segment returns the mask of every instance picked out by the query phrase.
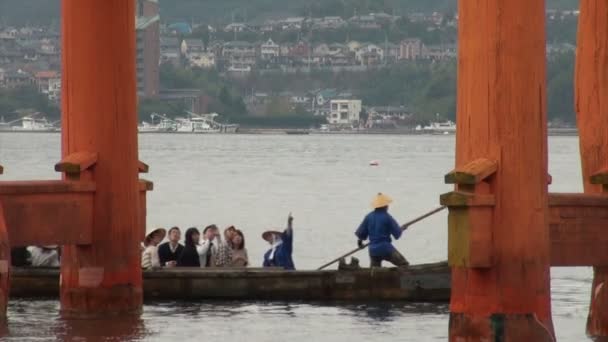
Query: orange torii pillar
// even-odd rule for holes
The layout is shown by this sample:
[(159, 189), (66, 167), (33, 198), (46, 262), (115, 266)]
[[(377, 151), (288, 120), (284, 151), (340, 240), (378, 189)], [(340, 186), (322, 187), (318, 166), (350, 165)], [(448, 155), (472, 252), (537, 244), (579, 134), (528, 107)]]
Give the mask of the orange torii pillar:
[(452, 268), (452, 289), (449, 330), (450, 341), (553, 341), (553, 333), (550, 303), (550, 277), (548, 219), (548, 171), (546, 115), (545, 2), (525, 0), (490, 0), (478, 1), (460, 0), (459, 5), (459, 51), (456, 158), (456, 169), (446, 176), (446, 182), (456, 184), (455, 191), (441, 196), (441, 202), (449, 207), (449, 262)]
[(64, 157), (78, 153), (96, 154), (95, 167), (79, 176), (83, 179), (92, 179), (96, 185), (92, 218), (92, 243), (87, 246), (65, 246), (61, 269), (61, 312), (69, 317), (106, 316), (110, 314), (140, 313), (142, 306), (142, 278), (139, 243), (141, 236), (139, 223), (138, 158), (136, 107), (135, 24), (135, 2), (126, 0), (62, 0), (62, 49), (63, 53), (62, 98), (62, 153)]
[[(0, 320), (6, 319), (6, 315), (8, 304), (8, 297), (10, 286), (10, 275), (9, 270), (11, 263), (11, 257), (7, 226), (5, 221), (2, 203), (0, 203)], [(0, 175), (2, 175), (4, 170), (2, 165), (0, 165)]]
[[(605, 174), (608, 170), (608, 2), (604, 0), (581, 0), (577, 49), (575, 87), (577, 120), (579, 132), (580, 147), (585, 194), (600, 194), (604, 192), (608, 194), (608, 188), (599, 184), (592, 184), (592, 176), (596, 174)], [(608, 338), (608, 266), (594, 266), (594, 277), (591, 295), (591, 301), (587, 325), (587, 334), (592, 337)]]

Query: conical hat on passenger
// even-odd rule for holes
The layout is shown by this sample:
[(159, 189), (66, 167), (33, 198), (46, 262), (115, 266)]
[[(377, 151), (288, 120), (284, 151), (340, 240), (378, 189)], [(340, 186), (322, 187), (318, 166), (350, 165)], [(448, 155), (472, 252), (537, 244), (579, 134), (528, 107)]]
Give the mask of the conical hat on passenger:
[(145, 238), (144, 243), (146, 246), (148, 242), (152, 240), (155, 235), (158, 234), (162, 237), (161, 238), (160, 240), (162, 240), (165, 238), (166, 234), (166, 230), (163, 228), (158, 228), (150, 232)]
[(283, 233), (277, 230), (268, 230), (263, 233), (262, 236), (263, 239), (269, 242), (272, 242), (272, 236), (275, 235), (281, 236)]
[(380, 208), (385, 207), (392, 203), (394, 201), (390, 197), (381, 193), (378, 193), (374, 198), (371, 204), (372, 208), (376, 209)]

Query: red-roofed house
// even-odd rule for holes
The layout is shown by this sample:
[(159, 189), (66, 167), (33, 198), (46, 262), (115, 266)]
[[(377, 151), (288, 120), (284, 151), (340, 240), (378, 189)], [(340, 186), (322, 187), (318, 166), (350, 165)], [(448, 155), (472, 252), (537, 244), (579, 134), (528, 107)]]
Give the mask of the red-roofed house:
[(51, 70), (47, 71), (40, 71), (35, 74), (34, 79), (40, 93), (46, 94), (51, 101), (58, 102), (60, 101), (61, 87), (61, 76), (59, 72)]

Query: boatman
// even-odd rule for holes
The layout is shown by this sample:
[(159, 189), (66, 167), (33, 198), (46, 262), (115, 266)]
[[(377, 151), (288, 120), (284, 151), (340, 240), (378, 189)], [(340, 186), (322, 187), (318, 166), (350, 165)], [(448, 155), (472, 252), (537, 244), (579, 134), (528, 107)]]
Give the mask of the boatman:
[(409, 266), (408, 262), (402, 254), (394, 248), (391, 242), (391, 234), (396, 240), (401, 237), (402, 231), (399, 225), (396, 221), (388, 212), (388, 207), (393, 201), (389, 196), (379, 193), (373, 200), (371, 204), (374, 210), (366, 216), (361, 224), (354, 234), (358, 237), (358, 243), (359, 247), (363, 247), (363, 241), (369, 238), (370, 267), (381, 267), (381, 263), (385, 260), (390, 262), (396, 266), (403, 267)]

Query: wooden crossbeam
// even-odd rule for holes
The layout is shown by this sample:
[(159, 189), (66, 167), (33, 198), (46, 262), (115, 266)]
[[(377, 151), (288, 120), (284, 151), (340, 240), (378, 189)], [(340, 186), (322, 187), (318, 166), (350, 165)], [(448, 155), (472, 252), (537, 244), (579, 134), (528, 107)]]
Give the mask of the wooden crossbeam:
[(549, 197), (550, 216), (549, 220), (551, 253), (551, 266), (608, 266), (608, 196), (597, 194), (583, 194), (551, 193)]
[(481, 182), (495, 173), (498, 169), (498, 163), (495, 161), (483, 158), (479, 158), (471, 162), (460, 168), (456, 168), (445, 176), (445, 184), (457, 184), (474, 185)]
[(51, 181), (28, 181), (26, 182), (0, 182), (0, 200), (4, 209), (4, 214), (11, 246), (45, 245), (56, 244), (67, 244), (86, 245), (92, 243), (93, 196), (96, 189), (95, 183), (89, 182)]

